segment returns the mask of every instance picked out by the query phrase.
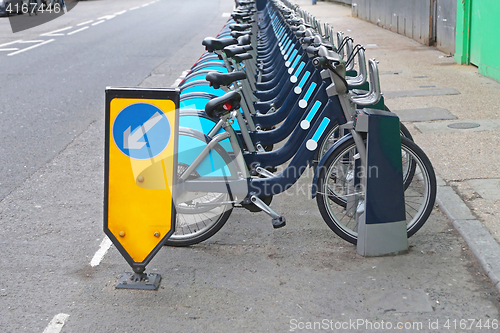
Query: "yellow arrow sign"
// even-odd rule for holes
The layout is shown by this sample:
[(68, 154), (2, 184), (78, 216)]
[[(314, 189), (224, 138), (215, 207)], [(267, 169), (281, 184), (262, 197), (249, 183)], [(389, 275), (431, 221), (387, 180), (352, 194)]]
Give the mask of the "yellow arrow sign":
[(106, 157), (104, 217), (104, 230), (132, 267), (145, 266), (162, 246), (164, 241), (174, 232), (175, 220), (175, 210), (172, 193), (174, 186), (176, 165), (179, 93), (176, 89), (119, 89), (107, 88), (106, 93)]

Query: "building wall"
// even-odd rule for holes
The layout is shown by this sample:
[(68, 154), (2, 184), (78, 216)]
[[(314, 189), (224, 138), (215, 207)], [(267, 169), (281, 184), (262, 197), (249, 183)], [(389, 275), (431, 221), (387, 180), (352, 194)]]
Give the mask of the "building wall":
[(325, 0), (331, 2), (336, 2), (345, 4), (350, 5), (352, 4), (353, 0)]
[(477, 66), (481, 74), (488, 76), (500, 81), (500, 43), (497, 42), (500, 40), (500, 2), (497, 0), (457, 0), (457, 23), (456, 46), (455, 61), (461, 64), (472, 64)]
[(352, 12), (354, 16), (413, 39), (425, 45), (436, 45), (440, 50), (453, 55), (455, 51), (456, 0), (352, 0)]
[(436, 0), (435, 5), (436, 21), (435, 32), (436, 44), (437, 48), (443, 51), (452, 55), (455, 53), (456, 29), (457, 5), (457, 0)]

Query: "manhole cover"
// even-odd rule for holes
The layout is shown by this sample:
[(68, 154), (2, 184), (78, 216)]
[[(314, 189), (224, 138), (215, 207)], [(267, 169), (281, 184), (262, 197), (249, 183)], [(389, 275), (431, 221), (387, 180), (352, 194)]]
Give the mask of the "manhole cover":
[(449, 128), (458, 129), (467, 129), (480, 127), (480, 124), (476, 123), (454, 123), (448, 125)]

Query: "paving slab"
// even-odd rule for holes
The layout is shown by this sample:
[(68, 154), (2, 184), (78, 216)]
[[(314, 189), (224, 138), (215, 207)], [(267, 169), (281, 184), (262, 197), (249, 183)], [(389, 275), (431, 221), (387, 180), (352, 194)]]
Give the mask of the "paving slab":
[[(442, 133), (463, 132), (461, 133), (468, 132), (495, 131), (500, 130), (500, 119), (482, 119), (478, 120), (470, 119), (465, 120), (462, 119), (458, 120), (451, 121), (433, 122), (421, 122), (414, 125), (420, 132), (425, 133), (434, 133), (438, 132)], [(476, 124), (480, 126), (469, 128), (454, 128), (449, 126), (464, 124), (466, 123), (469, 124)]]
[(376, 309), (379, 311), (388, 312), (410, 313), (411, 312), (433, 312), (432, 304), (428, 296), (423, 289), (397, 289), (393, 290), (384, 290), (380, 291), (374, 290), (366, 293), (366, 307)]
[(474, 179), (472, 180), (468, 180), (468, 182), (472, 187), (481, 197), (485, 199), (496, 200), (500, 200), (500, 179)]
[[(499, 159), (498, 146), (500, 110), (500, 83), (480, 75), (474, 66), (458, 66), (453, 60), (434, 48), (422, 45), (410, 39), (383, 29), (364, 21), (351, 18), (340, 6), (327, 4), (333, 8), (327, 11), (326, 6), (307, 6), (306, 1), (295, 0), (323, 22), (329, 22), (336, 30), (345, 31), (349, 30), (349, 36), (361, 44), (375, 43), (380, 47), (367, 50), (367, 56), (379, 60), (382, 90), (387, 98), (386, 103), (391, 110), (402, 110), (439, 107), (448, 109), (458, 119), (453, 121), (416, 122), (407, 124), (416, 141), (428, 155), (437, 172), (443, 177), (438, 179), (438, 197), (439, 209), (447, 214), (457, 228), (461, 225), (473, 226), (476, 231), (472, 238), (466, 238), (469, 245), (478, 257), (481, 252), (475, 241), (481, 236), (496, 235), (499, 242), (500, 229), (496, 218), (500, 205), (498, 200), (484, 199), (472, 189), (467, 180), (482, 178), (499, 178)], [(416, 97), (412, 94), (419, 94), (425, 89), (416, 89), (424, 86), (447, 87), (461, 94)], [(488, 265), (493, 260), (499, 261), (500, 252), (497, 248), (487, 260), (479, 259), (487, 272), (492, 271)], [(447, 125), (465, 122), (479, 123), (479, 127), (470, 129), (452, 129)], [(487, 225), (487, 230), (476, 218), (477, 213)], [(467, 197), (463, 192), (463, 188), (469, 188)], [(492, 281), (496, 281), (495, 276), (490, 274)], [(458, 223), (461, 221), (477, 221), (473, 222)], [(467, 198), (466, 204), (461, 197)], [(427, 89), (426, 93), (436, 89)]]
[(403, 71), (383, 71), (378, 73), (380, 74), (378, 75), (398, 75), (403, 73)]
[(446, 120), (457, 119), (457, 117), (451, 114), (448, 109), (436, 107), (429, 108), (420, 108), (412, 109), (398, 110), (392, 111), (397, 114), (401, 121), (406, 122), (418, 122), (438, 120)]
[(451, 95), (457, 95), (461, 93), (457, 90), (452, 88), (443, 88), (441, 89), (426, 89), (412, 90), (390, 91), (384, 91), (383, 94), (385, 98), (389, 99), (393, 98), (406, 97), (419, 97), (428, 96)]

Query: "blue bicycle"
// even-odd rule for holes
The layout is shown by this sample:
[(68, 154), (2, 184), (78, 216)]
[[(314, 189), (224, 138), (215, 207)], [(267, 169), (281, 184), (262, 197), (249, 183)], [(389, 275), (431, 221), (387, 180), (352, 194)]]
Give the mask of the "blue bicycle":
[[(233, 89), (221, 96), (211, 95), (205, 91), (191, 91), (185, 94), (203, 100), (203, 111), (181, 110), (178, 164), (178, 183), (176, 205), (178, 216), (175, 234), (168, 240), (166, 245), (185, 246), (198, 243), (211, 237), (225, 224), (235, 206), (254, 211), (263, 211), (270, 215), (275, 228), (285, 226), (285, 218), (272, 210), (269, 206), (273, 196), (290, 188), (309, 166), (315, 166), (312, 196), (316, 198), (319, 210), (327, 225), (342, 238), (352, 243), (357, 242), (356, 212), (363, 206), (364, 196), (356, 170), (361, 165), (366, 165), (366, 134), (356, 131), (355, 118), (366, 107), (375, 107), (381, 99), (377, 65), (373, 60), (369, 61), (370, 91), (353, 92), (352, 86), (366, 85), (367, 74), (362, 64), (357, 74), (349, 79), (346, 74), (353, 71), (331, 45), (325, 43), (316, 36), (303, 36), (306, 51), (301, 53), (291, 45), (302, 47), (303, 43), (293, 44), (295, 35), (308, 34), (308, 28), (301, 27), (288, 34), (286, 21), (296, 22), (291, 9), (278, 1), (272, 1), (263, 13), (256, 12), (250, 2), (246, 6), (251, 9), (247, 12), (242, 8), (232, 17), (246, 22), (231, 21), (227, 24), (247, 24), (255, 27), (255, 17), (261, 15), (258, 43), (255, 48), (262, 65), (256, 68), (255, 74), (248, 70), (249, 64), (238, 68), (237, 64), (252, 59), (247, 56), (236, 58), (237, 52), (226, 52), (226, 48), (237, 43), (228, 39), (213, 39), (205, 43), (207, 47), (220, 52), (217, 61), (206, 53), (196, 65), (199, 70), (184, 81), (185, 86), (207, 67), (227, 69), (211, 76), (212, 69), (202, 75), (208, 85), (221, 86), (233, 85)], [(412, 235), (424, 224), (432, 210), (436, 193), (435, 175), (429, 160), (412, 141), (403, 137), (401, 141), (408, 237)], [(259, 105), (248, 92), (248, 88), (286, 84), (292, 77), (284, 76), (284, 82), (272, 75), (266, 76), (265, 68), (270, 73), (288, 73), (289, 67), (297, 84), (293, 90), (291, 107), (268, 111), (269, 115), (258, 112), (252, 113), (249, 104)], [(252, 119), (274, 117), (276, 113), (285, 120), (280, 127), (267, 131), (249, 130)], [(266, 152), (258, 147), (264, 143), (274, 143), (279, 137), (283, 140), (288, 135), (288, 142), (278, 150)], [(273, 66), (285, 54), (292, 60), (284, 64), (285, 69)], [(275, 167), (290, 161), (281, 173), (275, 174)], [(259, 95), (264, 98), (272, 96), (271, 89)], [(364, 50), (358, 49), (358, 57), (364, 58)], [(248, 86), (244, 89), (239, 81), (246, 81)], [(248, 36), (233, 34), (240, 39)], [(262, 108), (273, 107), (268, 103)]]

